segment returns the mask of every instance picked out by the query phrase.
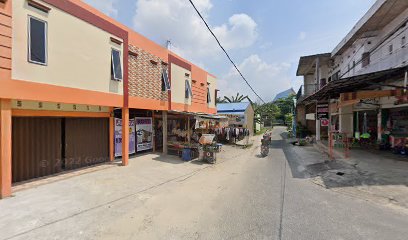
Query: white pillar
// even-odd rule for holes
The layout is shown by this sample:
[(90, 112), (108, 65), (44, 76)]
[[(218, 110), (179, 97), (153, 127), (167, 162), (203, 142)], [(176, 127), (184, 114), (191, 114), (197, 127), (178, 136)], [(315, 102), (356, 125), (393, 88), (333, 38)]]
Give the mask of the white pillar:
[(320, 120), (318, 118), (317, 109), (316, 112), (316, 140), (319, 141), (321, 140), (321, 136), (320, 131), (321, 133), (320, 128)]

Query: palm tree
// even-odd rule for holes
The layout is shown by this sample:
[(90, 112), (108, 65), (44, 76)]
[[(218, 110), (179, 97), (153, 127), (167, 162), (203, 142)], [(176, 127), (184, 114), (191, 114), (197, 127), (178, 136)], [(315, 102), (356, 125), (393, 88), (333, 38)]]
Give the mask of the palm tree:
[(250, 101), (252, 104), (252, 102), (249, 98), (248, 96), (240, 95), (238, 92), (236, 96), (232, 96), (231, 98), (224, 96), (224, 101), (228, 103), (234, 103), (241, 102), (246, 99)]
[(221, 98), (222, 97), (217, 97), (216, 100), (217, 105), (219, 103), (226, 103), (226, 100)]

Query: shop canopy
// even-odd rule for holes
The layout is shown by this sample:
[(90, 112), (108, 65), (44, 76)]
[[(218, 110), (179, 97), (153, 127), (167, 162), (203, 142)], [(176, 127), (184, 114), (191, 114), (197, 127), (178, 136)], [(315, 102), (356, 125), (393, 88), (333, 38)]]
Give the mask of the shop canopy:
[(381, 83), (387, 80), (396, 80), (404, 78), (404, 74), (407, 69), (406, 65), (405, 67), (396, 68), (392, 69), (355, 76), (341, 79), (330, 82), (322, 88), (317, 92), (305, 98), (302, 102), (305, 103), (313, 101), (327, 100), (333, 98), (338, 98), (341, 93), (351, 92), (355, 92), (356, 90), (369, 89), (375, 89), (381, 86), (390, 86)]

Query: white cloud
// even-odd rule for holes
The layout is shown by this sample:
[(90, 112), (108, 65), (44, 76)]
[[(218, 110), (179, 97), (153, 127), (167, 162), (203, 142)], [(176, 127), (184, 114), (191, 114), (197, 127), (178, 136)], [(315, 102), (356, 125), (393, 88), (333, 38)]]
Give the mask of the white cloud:
[[(238, 67), (256, 92), (262, 97), (264, 101), (271, 101), (277, 93), (288, 89), (291, 87), (290, 78), (290, 69), (291, 65), (288, 63), (282, 63), (276, 64), (272, 63), (268, 63), (255, 54), (250, 56), (243, 61)], [(219, 86), (218, 87), (221, 91), (221, 95), (229, 96), (234, 95), (238, 92), (242, 94), (249, 93), (250, 98), (254, 101), (258, 100), (233, 67), (229, 73), (218, 81)]]
[(107, 15), (112, 17), (116, 17), (118, 13), (118, 11), (116, 7), (115, 7), (118, 1), (119, 0), (85, 0), (85, 2), (86, 2)]
[[(213, 57), (221, 52), (216, 42), (211, 35), (188, 1), (184, 0), (138, 0), (136, 4), (136, 9), (133, 21), (133, 25), (135, 30), (146, 36), (164, 44), (169, 39), (172, 43), (172, 50), (189, 59), (200, 62), (204, 57)], [(256, 31), (257, 25), (251, 17), (245, 14), (235, 14), (229, 18), (228, 22), (219, 26), (212, 27), (212, 29), (226, 49), (235, 49), (248, 47), (254, 43), (258, 35)], [(200, 12), (207, 21), (211, 9), (213, 5), (210, 0), (195, 0), (194, 2)]]
[(307, 33), (303, 31), (299, 33), (299, 40), (303, 40), (306, 39), (307, 34), (305, 34)]
[(245, 14), (235, 14), (229, 18), (228, 24), (223, 24), (222, 26), (216, 27), (213, 30), (214, 33), (219, 39), (226, 49), (243, 48), (251, 46), (256, 40), (258, 36), (256, 29), (257, 25), (255, 21), (249, 16)]

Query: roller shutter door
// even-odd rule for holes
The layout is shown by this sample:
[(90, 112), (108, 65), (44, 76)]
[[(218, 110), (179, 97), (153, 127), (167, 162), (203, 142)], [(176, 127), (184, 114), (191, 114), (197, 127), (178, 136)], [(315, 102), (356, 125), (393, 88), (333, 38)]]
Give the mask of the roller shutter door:
[(62, 154), (61, 147), (62, 142), (61, 135), (61, 118), (15, 117), (13, 116), (12, 123), (12, 176), (13, 182), (18, 182), (49, 175), (57, 173), (61, 171)]
[(104, 162), (109, 161), (109, 118), (65, 118), (65, 160), (63, 165), (65, 170), (69, 170), (88, 166)]

